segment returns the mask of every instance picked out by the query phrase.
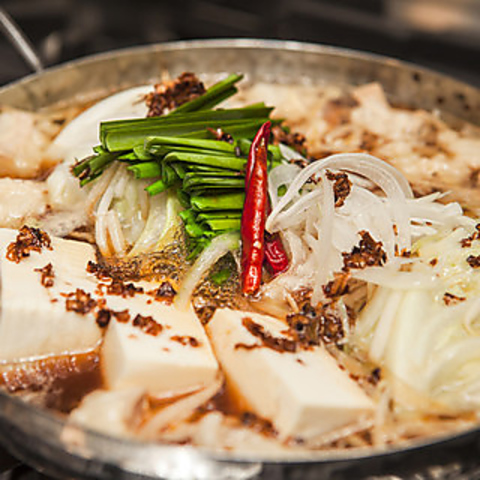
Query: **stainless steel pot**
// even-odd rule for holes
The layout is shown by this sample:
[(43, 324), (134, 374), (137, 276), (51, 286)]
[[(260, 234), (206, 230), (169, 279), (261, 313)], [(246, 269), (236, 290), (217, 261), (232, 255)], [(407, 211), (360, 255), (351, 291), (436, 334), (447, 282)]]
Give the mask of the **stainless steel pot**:
[[(290, 42), (254, 40), (214, 40), (164, 44), (125, 50), (96, 56), (66, 64), (26, 78), (0, 89), (0, 103), (27, 109), (37, 110), (94, 98), (119, 89), (157, 81), (165, 70), (173, 76), (187, 70), (201, 73), (216, 74), (235, 71), (245, 73), (253, 81), (263, 80), (295, 85), (304, 79), (319, 84), (331, 82), (348, 85), (377, 81), (382, 83), (390, 100), (404, 106), (439, 110), (446, 115), (480, 124), (480, 90), (436, 73), (387, 58), (322, 46)], [(473, 457), (477, 456), (480, 437), (480, 428), (428, 441), (412, 443), (398, 448), (381, 448), (350, 452), (315, 452), (300, 458), (278, 459), (257, 455), (244, 459), (229, 453), (215, 453), (186, 446), (168, 446), (126, 441), (108, 437), (67, 424), (61, 419), (5, 394), (0, 394), (0, 441), (16, 457), (53, 475), (85, 479), (134, 479), (138, 478), (193, 479), (247, 479), (251, 478), (292, 479), (342, 478), (360, 478), (368, 474), (410, 473), (423, 469), (427, 474), (432, 465), (450, 468), (458, 460), (458, 456), (470, 452)]]

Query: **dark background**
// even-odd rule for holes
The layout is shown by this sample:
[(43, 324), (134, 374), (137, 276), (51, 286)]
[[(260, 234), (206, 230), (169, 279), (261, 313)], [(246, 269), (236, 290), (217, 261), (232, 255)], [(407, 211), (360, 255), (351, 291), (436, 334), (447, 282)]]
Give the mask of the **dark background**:
[[(445, 72), (473, 84), (480, 85), (480, 0), (230, 0), (27, 0), (0, 0), (0, 4), (20, 26), (31, 40), (46, 65), (51, 65), (96, 52), (142, 44), (183, 39), (222, 37), (250, 37), (300, 40), (364, 50), (404, 59)], [(0, 32), (0, 85), (29, 73), (29, 68)]]

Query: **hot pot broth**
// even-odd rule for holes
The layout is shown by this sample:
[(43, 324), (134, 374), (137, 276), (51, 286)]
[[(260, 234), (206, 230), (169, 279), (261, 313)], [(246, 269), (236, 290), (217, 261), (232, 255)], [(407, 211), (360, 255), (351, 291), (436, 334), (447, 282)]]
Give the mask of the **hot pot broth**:
[[(273, 278), (266, 272), (259, 296), (252, 299), (241, 295), (237, 239), (217, 243), (217, 250), (208, 246), (192, 259), (186, 220), (177, 220), (183, 206), (167, 191), (149, 197), (144, 191), (152, 181), (147, 178), (138, 179), (117, 159), (90, 184), (81, 189), (69, 169), (76, 159), (86, 157), (97, 143), (98, 123), (111, 118), (145, 117), (148, 109), (142, 99), (153, 87), (138, 88), (97, 103), (64, 127), (54, 140), (44, 139), (44, 151), (61, 161), (52, 172), (33, 157), (25, 180), (12, 180), (20, 167), (5, 172), (2, 205), (18, 200), (17, 210), (5, 210), (1, 226), (17, 229), (25, 224), (46, 230), (50, 236), (90, 242), (94, 247), (80, 252), (75, 281), (61, 267), (56, 251), (68, 259), (73, 244), (58, 242), (50, 253), (43, 248), (27, 258), (30, 281), (42, 296), (40, 305), (61, 305), (57, 322), (66, 310), (82, 330), (83, 343), (76, 344), (74, 330), (65, 326), (70, 347), (48, 346), (49, 328), (47, 319), (39, 328), (45, 329), (44, 351), (26, 348), (20, 334), (8, 333), (25, 351), (5, 353), (3, 373), (4, 388), (31, 401), (67, 414), (74, 420), (113, 435), (244, 450), (257, 446), (266, 450), (354, 447), (392, 443), (474, 425), (477, 417), (476, 386), (478, 382), (476, 305), (478, 240), (475, 218), (477, 212), (475, 176), (479, 138), (475, 127), (467, 125), (460, 131), (452, 130), (433, 113), (395, 108), (389, 105), (379, 84), (351, 88), (248, 84), (221, 106), (229, 109), (262, 102), (275, 107), (274, 118), (285, 118), (292, 131), (304, 133), (309, 155), (297, 151), (302, 139), (290, 133), (276, 134), (283, 161), (268, 173), (272, 212), (265, 227), (281, 236), (289, 257), (289, 270)], [(51, 255), (54, 285), (46, 288), (43, 270), (48, 264), (43, 255)], [(39, 191), (39, 200), (29, 209), (20, 191)], [(275, 391), (267, 401), (261, 384), (250, 381), (256, 374)], [(4, 233), (4, 250), (15, 241), (17, 231)], [(146, 340), (140, 348), (128, 344), (135, 339)], [(149, 370), (146, 361), (161, 350)], [(394, 171), (376, 157), (400, 169)], [(4, 251), (2, 261), (12, 269)], [(305, 428), (305, 421), (320, 427)], [(188, 310), (191, 298), (195, 313)]]

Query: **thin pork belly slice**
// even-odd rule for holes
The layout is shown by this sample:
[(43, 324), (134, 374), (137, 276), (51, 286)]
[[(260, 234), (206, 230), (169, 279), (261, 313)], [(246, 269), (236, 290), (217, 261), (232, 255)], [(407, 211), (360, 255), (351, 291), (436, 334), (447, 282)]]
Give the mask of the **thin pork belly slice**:
[(58, 162), (47, 152), (52, 140), (60, 130), (61, 126), (53, 116), (43, 115), (0, 105), (0, 177), (34, 178), (44, 169), (49, 168)]
[(101, 338), (101, 329), (97, 326), (93, 314), (88, 312), (80, 313), (74, 302), (75, 298), (68, 296), (80, 289), (85, 292), (93, 291), (96, 285), (95, 279), (89, 277), (86, 271), (87, 262), (95, 258), (93, 247), (85, 243), (57, 238), (51, 238), (51, 249), (45, 246), (38, 251), (31, 251), (28, 257), (20, 258), (18, 263), (7, 256), (7, 251), (16, 239), (19, 231), (10, 229), (0, 229), (0, 265), (1, 287), (0, 300), (1, 304), (0, 325), (0, 362), (12, 362), (49, 356), (83, 352), (96, 348)]
[[(312, 439), (320, 435), (345, 426), (372, 412), (374, 405), (372, 401), (336, 362), (323, 347), (310, 347), (306, 349), (296, 346), (291, 338), (285, 334), (287, 327), (283, 322), (268, 316), (220, 308), (206, 327), (218, 359), (229, 383), (241, 400), (258, 415), (272, 422), (281, 439), (295, 438)], [(264, 332), (259, 335), (251, 334), (252, 326), (254, 330)]]
[(47, 209), (47, 188), (44, 182), (39, 182), (31, 180), (26, 180), (7, 178), (0, 178), (0, 227), (17, 228), (24, 224), (27, 219), (36, 218), (46, 213)]
[(102, 366), (107, 387), (111, 389), (138, 387), (144, 387), (151, 395), (162, 396), (176, 395), (202, 388), (214, 382), (218, 374), (218, 365), (203, 327), (193, 311), (183, 311), (157, 301), (146, 300), (146, 295), (136, 295), (132, 298), (126, 299), (121, 297), (109, 298), (108, 305), (117, 314), (113, 313), (106, 333), (102, 351)]

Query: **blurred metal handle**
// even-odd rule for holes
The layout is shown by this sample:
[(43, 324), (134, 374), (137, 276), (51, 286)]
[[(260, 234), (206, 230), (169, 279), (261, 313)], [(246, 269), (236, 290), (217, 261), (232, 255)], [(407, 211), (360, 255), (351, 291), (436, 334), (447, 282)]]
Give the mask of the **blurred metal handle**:
[(0, 27), (16, 49), (35, 72), (39, 72), (43, 70), (42, 62), (28, 39), (16, 23), (4, 9), (0, 6)]

